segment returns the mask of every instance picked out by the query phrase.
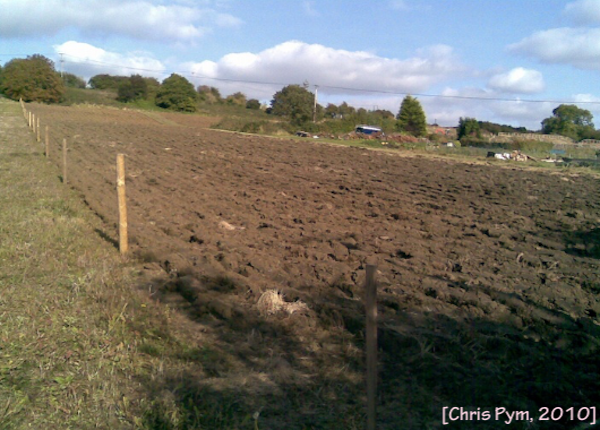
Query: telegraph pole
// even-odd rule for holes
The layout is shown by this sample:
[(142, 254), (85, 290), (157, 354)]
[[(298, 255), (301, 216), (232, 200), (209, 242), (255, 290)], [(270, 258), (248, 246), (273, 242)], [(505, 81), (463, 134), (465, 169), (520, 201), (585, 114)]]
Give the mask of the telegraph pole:
[(63, 77), (63, 61), (64, 63), (63, 56), (64, 55), (63, 53), (59, 53), (60, 57), (60, 75), (62, 79)]

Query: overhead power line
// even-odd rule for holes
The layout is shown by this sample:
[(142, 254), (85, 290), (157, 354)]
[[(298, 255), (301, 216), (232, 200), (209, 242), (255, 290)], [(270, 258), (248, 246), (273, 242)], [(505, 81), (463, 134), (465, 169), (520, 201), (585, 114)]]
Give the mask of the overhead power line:
[[(409, 95), (419, 97), (431, 97), (445, 99), (503, 102), (520, 103), (538, 103), (561, 104), (579, 104), (600, 105), (600, 101), (573, 101), (537, 99), (528, 99), (499, 97), (472, 96), (406, 92), (391, 90), (383, 90), (318, 84), (318, 89), (327, 89), (337, 91), (345, 91), (370, 94), (383, 94), (393, 96), (405, 96)], [(176, 73), (182, 76), (196, 80), (211, 80), (219, 82), (224, 82), (270, 86), (286, 86), (291, 83), (287, 83), (272, 81), (261, 81), (245, 79), (214, 77), (199, 75), (191, 71), (174, 71), (171, 73)], [(119, 65), (80, 57), (65, 53), (61, 54), (61, 64), (62, 62), (62, 57), (69, 58), (80, 59), (84, 61), (70, 61), (74, 64), (96, 64), (116, 68), (144, 72), (149, 72), (159, 74), (165, 74), (170, 72), (163, 69), (152, 69)], [(69, 61), (64, 60), (65, 63)]]

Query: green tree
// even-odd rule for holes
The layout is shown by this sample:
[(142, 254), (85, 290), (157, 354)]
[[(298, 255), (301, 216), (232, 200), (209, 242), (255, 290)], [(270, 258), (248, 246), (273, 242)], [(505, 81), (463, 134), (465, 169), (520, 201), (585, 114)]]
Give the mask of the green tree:
[(147, 82), (144, 78), (139, 75), (132, 75), (131, 77), (123, 81), (119, 86), (118, 91), (117, 100), (123, 102), (128, 102), (132, 101), (146, 98), (148, 94), (148, 87)]
[(226, 97), (225, 102), (226, 104), (230, 105), (234, 105), (245, 106), (247, 101), (246, 97), (243, 93), (239, 92), (230, 95)]
[(468, 117), (464, 118), (460, 117), (457, 132), (457, 137), (459, 140), (464, 137), (471, 138), (480, 138), (481, 136), (480, 129), (480, 125), (478, 121), (474, 118), (470, 118)]
[(557, 134), (569, 137), (575, 140), (580, 140), (594, 134), (595, 131), (593, 121), (593, 116), (590, 111), (580, 108), (575, 105), (568, 105), (562, 104), (553, 110), (553, 116), (542, 120), (542, 133), (547, 134)]
[(400, 131), (405, 131), (415, 136), (425, 136), (427, 132), (426, 123), (426, 117), (419, 101), (408, 94), (404, 99), (401, 104), (399, 112), (397, 116), (397, 129)]
[(63, 72), (63, 81), (66, 87), (77, 88), (82, 89), (86, 88), (86, 81), (82, 78), (75, 75), (74, 74), (65, 72), (64, 74)]
[(248, 109), (255, 110), (259, 110), (261, 106), (260, 101), (256, 99), (249, 99), (246, 103), (246, 108)]
[(146, 98), (150, 100), (154, 100), (157, 93), (160, 88), (160, 83), (156, 78), (150, 77), (143, 77), (144, 82), (145, 80), (147, 90), (147, 94)]
[(113, 76), (106, 74), (101, 74), (97, 75), (89, 79), (89, 84), (91, 88), (101, 90), (118, 90), (120, 84), (129, 79), (128, 77), (124, 76)]
[(0, 90), (6, 96), (14, 100), (21, 98), (27, 102), (36, 101), (46, 103), (56, 103), (61, 101), (63, 97), (65, 89), (64, 85), (57, 72), (55, 71), (53, 62), (44, 56), (36, 54), (25, 59), (14, 59), (7, 63), (3, 69)]
[(221, 103), (223, 100), (219, 90), (217, 88), (204, 85), (198, 87), (197, 92), (198, 92), (200, 101), (205, 102), (210, 104)]
[(334, 104), (330, 103), (325, 107), (324, 112), (324, 114), (326, 118), (336, 118), (338, 114), (338, 107)]
[(275, 115), (288, 117), (293, 125), (300, 126), (312, 120), (313, 116), (314, 99), (315, 95), (303, 87), (298, 85), (288, 85), (278, 92), (274, 94), (271, 104), (272, 108), (271, 113)]
[(155, 98), (155, 103), (157, 106), (172, 110), (190, 112), (195, 112), (197, 108), (196, 104), (197, 104), (198, 95), (193, 85), (185, 78), (174, 73), (172, 75), (164, 80)]
[(356, 113), (356, 109), (352, 106), (348, 105), (348, 103), (344, 101), (339, 105), (338, 110), (338, 114), (343, 118), (348, 116), (353, 115)]

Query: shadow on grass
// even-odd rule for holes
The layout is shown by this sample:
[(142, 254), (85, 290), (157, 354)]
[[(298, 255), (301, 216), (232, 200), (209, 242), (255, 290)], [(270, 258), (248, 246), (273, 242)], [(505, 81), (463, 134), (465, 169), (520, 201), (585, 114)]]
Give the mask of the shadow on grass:
[[(361, 301), (344, 299), (330, 291), (322, 290), (320, 295), (298, 292), (311, 311), (296, 315), (265, 315), (256, 311), (256, 299), (243, 299), (240, 286), (227, 283), (227, 288), (219, 290), (224, 284), (222, 279), (204, 277), (196, 283), (175, 278), (154, 279), (161, 301), (172, 304), (173, 294), (183, 297), (176, 307), (186, 315), (191, 328), (213, 336), (212, 341), (176, 347), (169, 351), (149, 351), (185, 366), (164, 370), (163, 376), (144, 378), (142, 382), (152, 403), (144, 415), (144, 429), (360, 429), (364, 427), (366, 400), (363, 378), (364, 319)], [(509, 411), (528, 411), (533, 421), (515, 421), (510, 429), (572, 429), (582, 425), (576, 420), (538, 421), (542, 407), (587, 408), (600, 404), (600, 362), (597, 358), (600, 336), (600, 328), (586, 319), (577, 320), (535, 303), (519, 294), (504, 295), (486, 291), (500, 302), (517, 302), (532, 309), (537, 316), (525, 328), (483, 317), (455, 318), (436, 312), (412, 311), (407, 303), (390, 308), (380, 303), (378, 429), (410, 429), (441, 428), (443, 406), (454, 406), (483, 411), (501, 407)], [(507, 428), (506, 415), (497, 420), (493, 419), (456, 423), (457, 428), (484, 429)], [(546, 319), (553, 315), (559, 320), (556, 324)], [(457, 302), (455, 306), (466, 308), (470, 304)], [(244, 303), (248, 306), (236, 307), (234, 303)]]
[(98, 228), (93, 229), (98, 235), (99, 237), (110, 244), (117, 249), (119, 249), (119, 245), (118, 241), (109, 236), (109, 235), (102, 230)]

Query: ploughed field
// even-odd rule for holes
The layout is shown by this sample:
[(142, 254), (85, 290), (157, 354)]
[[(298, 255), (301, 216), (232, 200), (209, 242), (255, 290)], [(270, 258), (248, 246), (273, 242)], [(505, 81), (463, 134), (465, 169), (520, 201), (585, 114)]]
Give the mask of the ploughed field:
[[(562, 170), (525, 170), (520, 165), (453, 161), (324, 144), (311, 140), (272, 138), (208, 130), (211, 119), (196, 115), (150, 113), (93, 107), (55, 107), (34, 105), (29, 108), (51, 129), (51, 161), (60, 164), (59, 144), (65, 136), (69, 145), (69, 181), (106, 224), (98, 239), (117, 241), (116, 154), (125, 153), (130, 242), (133, 255), (144, 261), (146, 275), (141, 286), (188, 316), (189, 328), (218, 341), (219, 349), (231, 359), (200, 371), (212, 388), (244, 399), (235, 403), (243, 414), (261, 409), (260, 424), (270, 428), (361, 428), (364, 416), (363, 289), (366, 262), (377, 264), (379, 312), (379, 428), (425, 428), (441, 424), (443, 405), (483, 409), (503, 406), (512, 411), (528, 411), (537, 419), (540, 407), (600, 407), (600, 365), (597, 356), (600, 343), (600, 179)], [(514, 428), (572, 428), (580, 423), (563, 418), (560, 422), (513, 423)], [(266, 303), (264, 291), (278, 290), (287, 302), (278, 309)], [(506, 428), (504, 422), (470, 422), (468, 428)], [(245, 383), (224, 382), (241, 372), (246, 375)]]

